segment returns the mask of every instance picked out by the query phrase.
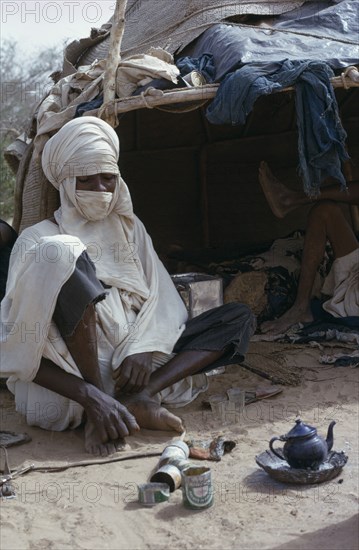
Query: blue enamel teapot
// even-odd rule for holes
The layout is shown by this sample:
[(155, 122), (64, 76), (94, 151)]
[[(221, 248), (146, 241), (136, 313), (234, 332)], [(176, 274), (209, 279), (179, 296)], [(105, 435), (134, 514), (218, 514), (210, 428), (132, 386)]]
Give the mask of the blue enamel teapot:
[[(333, 448), (333, 428), (336, 423), (334, 420), (329, 424), (326, 441), (317, 434), (316, 428), (305, 424), (298, 418), (296, 424), (287, 434), (279, 437), (273, 437), (269, 443), (269, 447), (274, 454), (282, 460), (286, 460), (289, 465), (294, 468), (311, 468), (316, 469), (327, 459), (329, 451)], [(282, 450), (277, 450), (273, 448), (273, 443), (278, 440), (285, 442)]]

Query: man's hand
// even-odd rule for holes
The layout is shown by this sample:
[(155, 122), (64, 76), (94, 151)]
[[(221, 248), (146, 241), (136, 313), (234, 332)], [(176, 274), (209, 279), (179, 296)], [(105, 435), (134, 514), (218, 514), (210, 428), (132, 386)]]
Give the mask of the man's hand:
[(123, 439), (127, 435), (132, 434), (140, 429), (134, 416), (128, 411), (126, 407), (110, 396), (95, 387), (88, 385), (89, 389), (87, 393), (86, 398), (83, 404), (88, 419), (95, 428), (100, 440), (104, 443), (110, 440)]
[(116, 445), (110, 443), (132, 434), (140, 429), (134, 416), (121, 403), (92, 384), (63, 370), (48, 359), (42, 358), (39, 370), (34, 378), (34, 382), (44, 387), (78, 403), (84, 408), (87, 418), (85, 429), (85, 448), (90, 452), (104, 456), (116, 451)]
[(152, 352), (144, 352), (128, 356), (114, 372), (113, 377), (115, 381), (116, 392), (137, 393), (141, 392), (149, 383), (150, 377), (153, 370), (152, 363)]
[(88, 421), (94, 426), (99, 437), (102, 443), (106, 443), (110, 440), (122, 439), (128, 435), (132, 434), (140, 429), (134, 416), (128, 411), (126, 407), (110, 396), (98, 389), (94, 386), (88, 385), (85, 399), (82, 403), (86, 412)]

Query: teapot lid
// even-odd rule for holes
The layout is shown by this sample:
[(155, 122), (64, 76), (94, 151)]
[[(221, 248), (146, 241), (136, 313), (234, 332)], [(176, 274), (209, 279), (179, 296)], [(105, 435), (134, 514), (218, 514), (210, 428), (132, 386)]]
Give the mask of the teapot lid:
[(287, 438), (303, 437), (316, 434), (317, 432), (316, 428), (305, 424), (299, 419), (295, 420), (296, 424), (286, 435), (286, 439)]

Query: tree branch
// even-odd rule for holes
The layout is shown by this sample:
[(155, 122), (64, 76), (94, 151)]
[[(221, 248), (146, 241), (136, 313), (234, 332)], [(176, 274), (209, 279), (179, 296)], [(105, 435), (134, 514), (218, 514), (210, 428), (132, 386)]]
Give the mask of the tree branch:
[(103, 106), (99, 112), (99, 116), (108, 122), (113, 127), (115, 127), (117, 123), (114, 112), (109, 113), (107, 110), (107, 104), (115, 99), (116, 77), (118, 64), (121, 59), (121, 45), (125, 27), (125, 15), (127, 3), (127, 0), (116, 0), (116, 6), (113, 23), (111, 31), (109, 50), (103, 84), (104, 94), (104, 101)]

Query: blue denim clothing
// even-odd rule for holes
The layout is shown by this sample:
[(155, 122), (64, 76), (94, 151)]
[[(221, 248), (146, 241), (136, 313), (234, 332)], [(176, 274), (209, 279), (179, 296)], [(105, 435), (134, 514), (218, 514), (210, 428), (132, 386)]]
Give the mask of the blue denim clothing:
[(337, 102), (330, 80), (334, 75), (332, 69), (325, 63), (318, 61), (295, 61), (287, 60), (267, 64), (257, 63), (249, 64), (228, 75), (221, 84), (215, 98), (205, 113), (210, 123), (239, 125), (245, 123), (247, 115), (252, 111), (255, 101), (262, 95), (266, 95), (295, 84), (298, 134), (299, 171), (303, 179), (304, 192), (310, 196), (318, 196), (321, 183), (328, 175), (336, 178), (345, 189), (346, 184), (341, 168), (341, 161), (349, 158), (345, 148), (346, 133), (341, 124)]
[(77, 106), (74, 118), (80, 117), (88, 111), (96, 109), (101, 107), (103, 103), (103, 96), (101, 93), (101, 95), (90, 101), (81, 103)]
[(340, 182), (342, 188), (346, 189), (346, 182), (341, 170), (341, 162), (349, 158), (345, 148), (346, 133), (341, 122), (337, 103), (333, 88), (329, 80), (331, 73), (331, 69), (323, 63), (311, 63), (310, 69), (303, 72), (299, 80), (296, 84), (296, 101), (298, 136), (299, 171), (303, 181), (304, 190), (308, 196), (315, 196), (319, 195), (321, 182), (330, 175)]
[(215, 68), (213, 55), (204, 53), (204, 54), (197, 58), (189, 57), (185, 57), (179, 58), (176, 62), (177, 67), (180, 71), (181, 76), (184, 76), (188, 74), (193, 71), (197, 71), (202, 73), (208, 83), (214, 82), (216, 69)]

